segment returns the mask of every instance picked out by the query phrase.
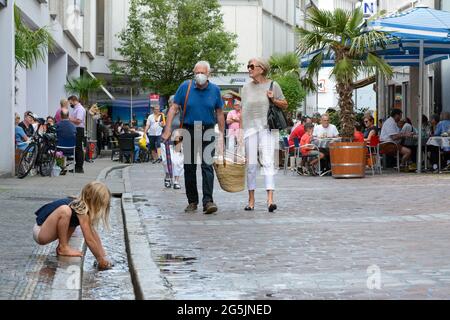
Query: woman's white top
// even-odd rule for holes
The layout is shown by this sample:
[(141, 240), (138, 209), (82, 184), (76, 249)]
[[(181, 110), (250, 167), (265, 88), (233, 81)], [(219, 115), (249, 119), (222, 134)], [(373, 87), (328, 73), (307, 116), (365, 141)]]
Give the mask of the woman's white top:
[[(244, 86), (242, 92), (242, 105), (241, 109), (242, 123), (242, 128), (244, 131), (244, 136), (247, 137), (260, 131), (268, 128), (267, 117), (270, 103), (267, 94), (270, 88), (271, 80), (266, 82), (257, 84), (252, 81)], [(273, 87), (274, 99), (279, 100), (285, 100), (282, 90), (278, 83), (274, 81)]]

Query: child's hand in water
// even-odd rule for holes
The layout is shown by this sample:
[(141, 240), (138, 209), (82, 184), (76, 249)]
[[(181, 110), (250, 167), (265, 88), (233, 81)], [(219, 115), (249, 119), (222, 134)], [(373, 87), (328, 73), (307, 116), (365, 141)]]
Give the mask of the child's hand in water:
[(94, 264), (98, 269), (100, 271), (102, 271), (110, 269), (114, 266), (113, 265), (110, 261), (106, 259), (102, 259)]

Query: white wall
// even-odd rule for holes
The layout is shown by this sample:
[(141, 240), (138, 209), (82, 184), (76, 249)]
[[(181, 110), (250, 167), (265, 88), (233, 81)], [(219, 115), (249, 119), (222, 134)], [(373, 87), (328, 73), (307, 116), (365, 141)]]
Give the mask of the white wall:
[(47, 59), (44, 62), (40, 61), (31, 69), (27, 71), (27, 96), (26, 107), (35, 113), (39, 116), (45, 118), (48, 114), (48, 64)]
[(23, 119), (23, 115), (27, 109), (26, 102), (27, 104), (27, 70), (23, 68), (18, 67), (16, 70), (15, 79), (15, 87), (17, 91), (15, 93), (15, 106), (14, 111), (18, 113)]
[(48, 71), (49, 75), (48, 96), (48, 115), (54, 115), (59, 105), (61, 99), (67, 96), (65, 88), (66, 77), (68, 70), (68, 59), (67, 54), (61, 54), (57, 55), (49, 55)]
[(0, 87), (0, 99), (2, 106), (2, 115), (0, 118), (0, 126), (2, 129), (2, 136), (0, 140), (0, 176), (11, 175), (14, 171), (14, 88), (15, 84), (14, 77), (14, 66), (15, 62), (14, 53), (15, 49), (14, 44), (14, 33), (13, 6), (10, 0), (8, 6), (0, 11), (0, 30), (2, 30), (2, 35), (0, 38)]
[(87, 53), (90, 58), (94, 58), (96, 54), (96, 0), (92, 0), (90, 1), (85, 1), (84, 21), (83, 32), (83, 45), (82, 52)]
[(106, 50), (108, 53), (108, 57), (112, 60), (117, 60), (124, 61), (123, 57), (118, 53), (116, 49), (120, 46), (119, 41), (117, 34), (123, 30), (126, 26), (128, 17), (129, 9), (130, 6), (129, 1), (117, 0), (111, 0), (106, 2), (106, 8), (110, 5), (110, 9), (106, 11), (111, 13), (107, 15), (106, 24), (107, 24), (105, 30), (108, 35), (109, 33), (109, 40), (106, 44)]
[(226, 31), (234, 33), (238, 36), (237, 40), (238, 46), (236, 50), (237, 61), (240, 65), (239, 72), (247, 72), (246, 67), (248, 60), (253, 57), (258, 57), (262, 55), (262, 32), (261, 28), (262, 24), (261, 17), (261, 11), (259, 7), (255, 5), (240, 5), (224, 4), (221, 9), (222, 14), (223, 12), (224, 26)]

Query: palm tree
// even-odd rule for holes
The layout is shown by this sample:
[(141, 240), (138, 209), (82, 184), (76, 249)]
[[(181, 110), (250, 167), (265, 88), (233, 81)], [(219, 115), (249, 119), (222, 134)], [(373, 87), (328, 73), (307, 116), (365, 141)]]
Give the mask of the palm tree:
[(89, 94), (93, 92), (99, 91), (103, 84), (102, 80), (92, 78), (88, 76), (84, 75), (75, 79), (69, 80), (65, 87), (69, 93), (78, 95), (80, 97), (80, 101), (84, 104), (89, 104)]
[(274, 74), (279, 75), (284, 75), (293, 73), (300, 76), (298, 58), (296, 54), (293, 51), (292, 53), (282, 54), (275, 54), (269, 58), (269, 63), (271, 68), (269, 77)]
[(312, 81), (321, 68), (325, 58), (334, 56), (335, 62), (331, 74), (336, 80), (336, 89), (339, 96), (339, 105), (341, 117), (341, 135), (344, 141), (352, 141), (354, 133), (354, 109), (353, 94), (355, 82), (361, 73), (372, 75), (377, 72), (387, 78), (391, 78), (394, 70), (380, 57), (373, 52), (378, 48), (385, 48), (390, 41), (386, 33), (373, 30), (367, 30), (363, 15), (362, 10), (346, 11), (337, 8), (334, 12), (312, 8), (306, 20), (310, 26), (310, 30), (298, 27), (297, 32), (299, 36), (298, 53), (301, 56), (312, 54), (313, 57), (306, 71), (306, 77), (304, 82), (310, 90), (316, 87)]
[(46, 27), (40, 28), (36, 30), (32, 30), (23, 23), (19, 9), (15, 6), (14, 10), (15, 26), (16, 30), (15, 37), (15, 52), (16, 66), (28, 69), (31, 69), (39, 60), (44, 61), (48, 51), (52, 49), (54, 41)]

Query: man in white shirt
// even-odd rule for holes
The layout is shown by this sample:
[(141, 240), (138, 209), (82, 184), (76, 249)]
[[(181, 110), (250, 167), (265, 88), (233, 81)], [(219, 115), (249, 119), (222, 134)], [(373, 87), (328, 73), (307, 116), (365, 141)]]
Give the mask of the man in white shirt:
[(152, 157), (153, 159), (152, 163), (158, 163), (162, 162), (161, 153), (161, 137), (165, 123), (165, 119), (164, 114), (160, 112), (160, 106), (157, 105), (153, 107), (153, 114), (150, 115), (147, 120), (147, 124), (144, 132), (147, 133), (150, 143), (150, 149), (152, 153)]
[(397, 152), (397, 148), (399, 150), (401, 155), (402, 155), (401, 164), (405, 165), (411, 157), (411, 149), (401, 145), (400, 143), (402, 138), (411, 137), (415, 134), (413, 132), (405, 133), (407, 132), (402, 133), (400, 128), (398, 124), (402, 117), (402, 111), (399, 109), (393, 109), (390, 117), (383, 124), (380, 136), (380, 142), (390, 142), (390, 143), (381, 145), (380, 151), (388, 155), (392, 156), (396, 156)]
[(313, 136), (320, 139), (323, 138), (335, 138), (339, 136), (339, 133), (336, 127), (332, 124), (330, 124), (330, 119), (328, 114), (324, 114), (321, 118), (321, 125), (316, 126), (314, 129)]

